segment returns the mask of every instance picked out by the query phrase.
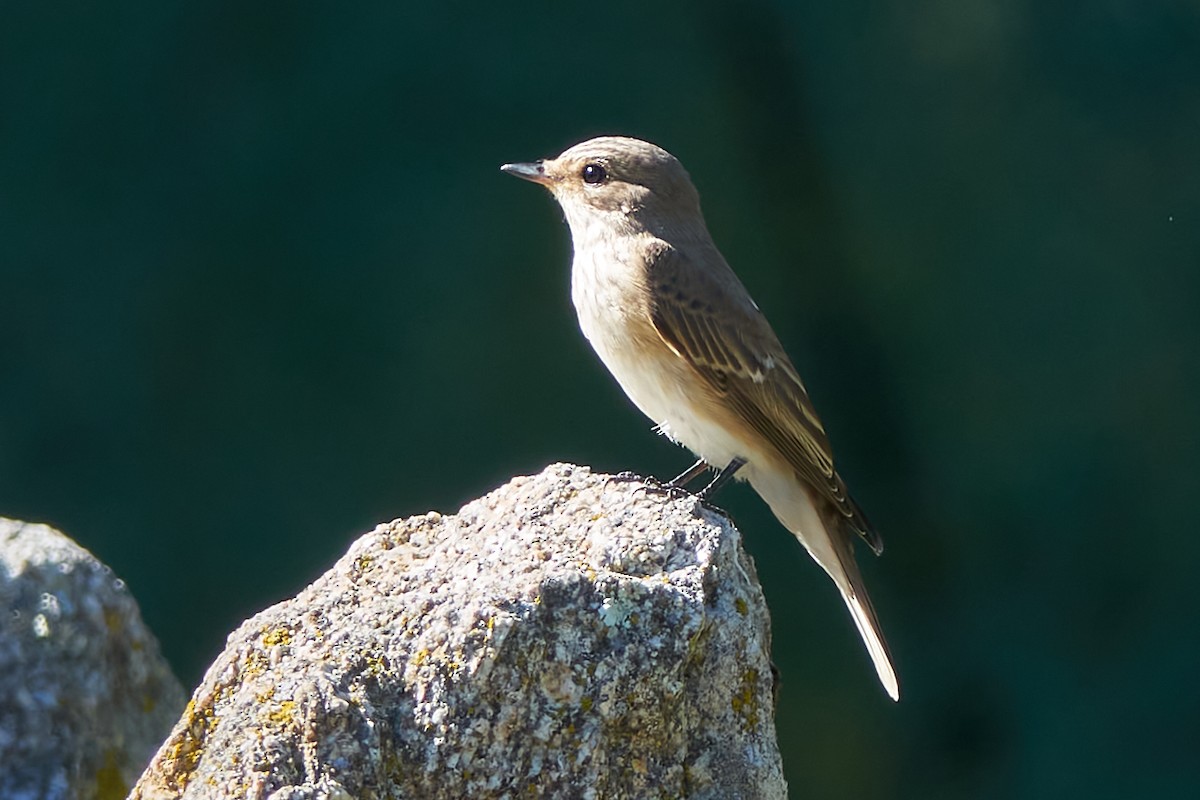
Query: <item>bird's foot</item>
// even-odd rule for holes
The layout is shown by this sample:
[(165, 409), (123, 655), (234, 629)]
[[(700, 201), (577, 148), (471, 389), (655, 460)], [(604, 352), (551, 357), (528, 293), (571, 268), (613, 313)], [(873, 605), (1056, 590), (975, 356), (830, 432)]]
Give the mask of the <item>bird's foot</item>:
[(666, 483), (653, 476), (644, 476), (631, 471), (623, 471), (609, 477), (609, 482), (628, 483), (641, 483), (648, 493), (665, 496), (672, 500), (685, 498), (694, 496), (685, 489), (672, 483)]

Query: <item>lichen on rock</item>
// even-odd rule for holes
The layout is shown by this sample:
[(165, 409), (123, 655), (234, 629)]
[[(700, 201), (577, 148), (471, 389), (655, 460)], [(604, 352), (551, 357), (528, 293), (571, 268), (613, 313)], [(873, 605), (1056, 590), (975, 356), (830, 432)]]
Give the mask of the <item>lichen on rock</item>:
[(688, 497), (673, 499), (652, 486), (562, 464), (511, 482), (449, 516), (434, 513), (381, 525), (358, 540), (335, 566), (295, 598), (263, 611), (234, 632), (173, 732), (131, 797), (372, 798), (734, 798), (782, 798), (787, 795), (774, 733), (767, 611), (750, 562), (730, 521)]

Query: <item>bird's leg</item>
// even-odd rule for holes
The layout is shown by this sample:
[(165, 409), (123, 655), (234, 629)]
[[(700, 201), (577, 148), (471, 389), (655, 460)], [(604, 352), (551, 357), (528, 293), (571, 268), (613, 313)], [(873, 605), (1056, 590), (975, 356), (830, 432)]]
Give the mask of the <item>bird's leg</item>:
[(730, 462), (714, 479), (697, 494), (697, 498), (704, 502), (706, 502), (726, 483), (732, 478), (737, 471), (747, 463), (745, 459), (738, 457), (734, 457)]
[(675, 478), (665, 483), (652, 476), (642, 476), (632, 472), (626, 471), (610, 477), (610, 480), (618, 482), (639, 482), (644, 483), (648, 491), (664, 494), (673, 499), (678, 499), (691, 496), (684, 486), (710, 467), (702, 458)]
[(682, 488), (692, 481), (708, 468), (708, 464), (702, 458), (682, 473), (670, 481), (666, 484), (671, 487)]

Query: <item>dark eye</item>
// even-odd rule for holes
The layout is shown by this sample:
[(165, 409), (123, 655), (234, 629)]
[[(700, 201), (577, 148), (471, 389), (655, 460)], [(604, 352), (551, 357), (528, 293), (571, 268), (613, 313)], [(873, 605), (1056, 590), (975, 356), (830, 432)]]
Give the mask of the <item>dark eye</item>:
[(597, 163), (589, 163), (583, 167), (582, 173), (582, 177), (585, 183), (593, 185), (599, 184), (606, 180), (607, 173), (603, 166)]

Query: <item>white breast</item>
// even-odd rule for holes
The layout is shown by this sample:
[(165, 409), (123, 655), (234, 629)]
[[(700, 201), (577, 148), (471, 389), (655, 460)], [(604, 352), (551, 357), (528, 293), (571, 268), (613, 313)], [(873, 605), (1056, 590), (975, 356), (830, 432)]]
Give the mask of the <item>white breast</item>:
[(723, 466), (736, 457), (751, 459), (752, 455), (726, 428), (713, 418), (703, 397), (702, 378), (654, 332), (643, 303), (637, 301), (636, 289), (643, 285), (643, 276), (637, 273), (641, 263), (628, 254), (577, 246), (572, 271), (572, 297), (584, 335), (634, 404), (655, 423), (664, 435), (688, 448), (712, 465)]

